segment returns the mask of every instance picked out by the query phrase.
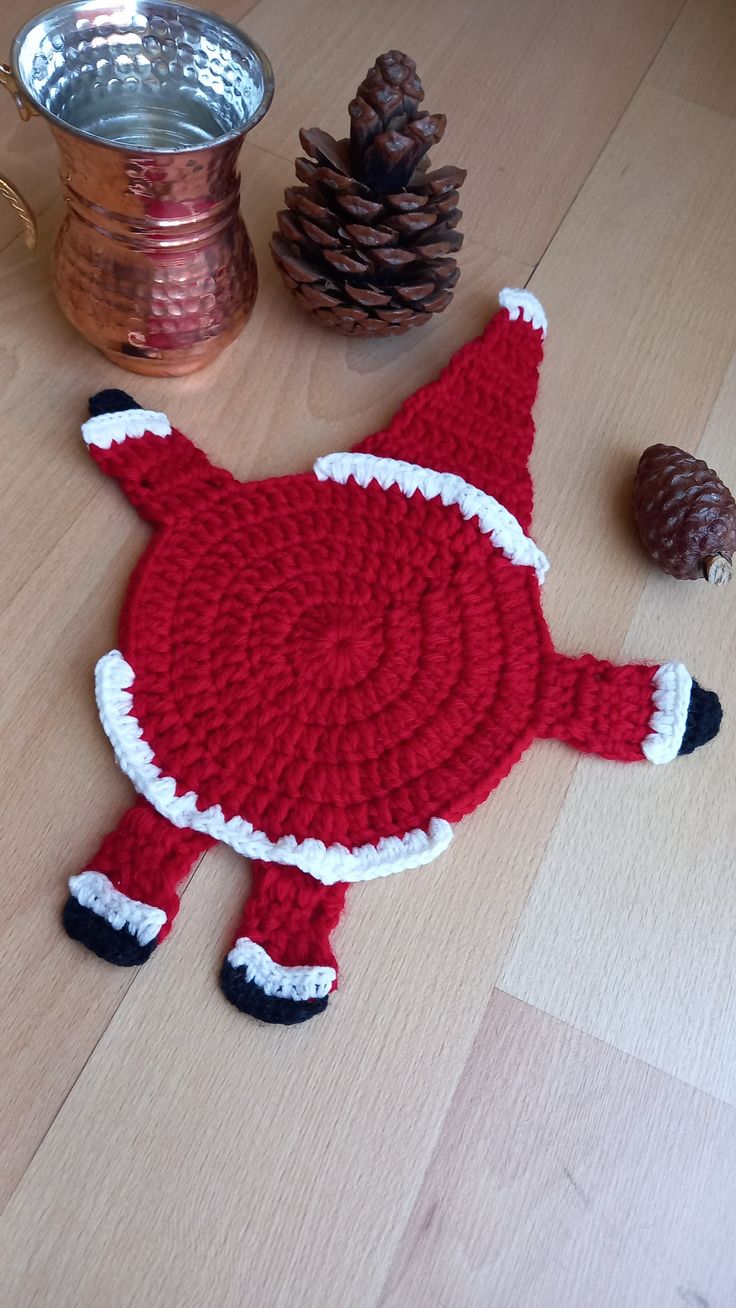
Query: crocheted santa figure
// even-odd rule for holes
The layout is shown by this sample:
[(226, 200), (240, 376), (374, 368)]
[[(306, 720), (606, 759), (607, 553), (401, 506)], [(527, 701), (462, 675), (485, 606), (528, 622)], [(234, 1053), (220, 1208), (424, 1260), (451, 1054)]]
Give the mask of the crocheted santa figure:
[(528, 534), (534, 493), (527, 465), (535, 432), (531, 416), (547, 323), (540, 304), (524, 290), (506, 290), (485, 333), (459, 351), (438, 379), (409, 398), (388, 426), (349, 451), (325, 456), (307, 473), (244, 485), (216, 466), (160, 413), (144, 411), (122, 392), (103, 392), (92, 399), (83, 435), (100, 469), (115, 479), (156, 532), (133, 576), (121, 621), (119, 646), (96, 665), (96, 693), (102, 725), (139, 796), (81, 873), (72, 877), (64, 918), (68, 934), (119, 966), (143, 963), (166, 936), (178, 909), (177, 887), (199, 855), (217, 840), (253, 860), (251, 892), (220, 978), (226, 997), (242, 1011), (269, 1022), (298, 1023), (324, 1010), (338, 977), (331, 941), (350, 884), (427, 864), (449, 846), (457, 822), (483, 801), (536, 737), (552, 737), (613, 760), (665, 763), (715, 736), (722, 716), (715, 694), (702, 690), (680, 663), (613, 665), (588, 655), (569, 657), (554, 649), (539, 602), (547, 561)]

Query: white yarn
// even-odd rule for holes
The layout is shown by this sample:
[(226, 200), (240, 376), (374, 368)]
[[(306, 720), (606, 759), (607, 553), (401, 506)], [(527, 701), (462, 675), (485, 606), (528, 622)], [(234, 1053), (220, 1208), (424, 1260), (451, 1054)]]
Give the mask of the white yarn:
[(445, 506), (456, 505), (467, 522), (476, 519), (480, 530), (514, 564), (533, 567), (541, 585), (549, 567), (548, 560), (530, 538), (526, 536), (516, 518), (497, 500), (455, 474), (443, 473), (405, 461), (351, 452), (339, 452), (319, 458), (314, 465), (314, 473), (320, 481), (330, 480), (345, 485), (351, 476), (363, 488), (376, 481), (384, 490), (396, 485), (408, 498), (418, 491), (428, 501), (439, 497)]
[(328, 995), (336, 979), (335, 968), (312, 966), (284, 966), (273, 961), (263, 947), (246, 937), (240, 937), (226, 958), (233, 967), (244, 967), (247, 979), (255, 983), (266, 995), (295, 1000), (306, 1000), (324, 997)]
[(91, 418), (82, 425), (82, 433), (85, 443), (103, 449), (109, 449), (113, 444), (121, 443), (128, 438), (139, 438), (148, 432), (161, 437), (166, 437), (171, 434), (171, 424), (164, 413), (135, 408), (128, 410), (99, 415)]
[(692, 688), (692, 678), (682, 663), (668, 662), (658, 668), (653, 679), (654, 689), (652, 698), (655, 709), (650, 719), (651, 734), (644, 741), (642, 747), (644, 753), (651, 763), (660, 764), (670, 762), (678, 755), (685, 732)]
[(130, 898), (116, 889), (105, 874), (92, 870), (70, 877), (69, 884), (70, 892), (80, 905), (91, 910), (118, 930), (126, 926), (142, 945), (146, 945), (156, 937), (167, 920), (167, 914), (161, 909)]
[(376, 844), (367, 844), (349, 849), (340, 843), (327, 846), (320, 840), (309, 838), (299, 842), (294, 835), (284, 835), (274, 842), (242, 816), (226, 819), (219, 804), (200, 810), (198, 795), (192, 791), (177, 795), (177, 783), (173, 777), (163, 775), (154, 761), (154, 754), (132, 709), (135, 674), (120, 652), (114, 649), (99, 660), (96, 670), (96, 697), (102, 725), (112, 744), (119, 766), (156, 810), (178, 827), (195, 830), (228, 844), (243, 856), (298, 867), (326, 885), (372, 879), (429, 863), (446, 849), (452, 838), (452, 828), (445, 819), (432, 818), (426, 831), (418, 828), (399, 836), (382, 837)]
[(548, 321), (543, 307), (533, 294), (524, 288), (504, 288), (499, 294), (499, 304), (508, 310), (510, 318), (514, 321), (521, 317), (524, 321), (528, 322), (536, 329), (542, 329), (543, 339), (547, 339)]

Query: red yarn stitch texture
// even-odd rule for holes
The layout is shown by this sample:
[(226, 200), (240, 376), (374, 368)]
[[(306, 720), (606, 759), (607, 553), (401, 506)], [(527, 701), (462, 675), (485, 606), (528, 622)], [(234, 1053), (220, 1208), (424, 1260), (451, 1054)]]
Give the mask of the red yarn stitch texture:
[[(134, 671), (133, 707), (162, 775), (176, 778), (177, 792), (196, 791), (200, 810), (219, 804), (226, 819), (241, 815), (274, 841), (286, 835), (354, 847), (422, 827), (438, 816), (454, 823), (482, 802), (535, 736), (554, 736), (582, 749), (625, 761), (640, 759), (652, 712), (653, 666), (616, 667), (589, 656), (570, 659), (553, 650), (533, 569), (512, 563), (457, 507), (391, 488), (319, 481), (312, 473), (244, 485), (216, 467), (177, 430), (165, 439), (151, 433), (91, 452), (158, 530), (134, 574), (121, 621), (120, 649)], [(406, 461), (459, 476), (498, 499), (528, 530), (534, 493), (527, 465), (535, 433), (531, 415), (542, 354), (542, 332), (503, 309), (480, 337), (460, 350), (439, 378), (410, 397), (390, 424), (355, 447), (357, 451)], [(344, 904), (345, 885), (327, 886), (299, 870), (257, 862), (239, 933), (261, 944), (277, 964), (336, 966), (329, 939)], [(209, 839), (172, 826), (140, 798), (89, 865), (107, 874), (121, 892), (167, 911), (167, 932), (177, 908), (176, 886)]]
[(482, 801), (532, 739), (540, 666), (550, 647), (533, 570), (512, 564), (457, 509), (391, 488), (320, 482), (312, 474), (229, 488), (227, 495), (172, 524), (153, 544), (137, 574), (121, 629), (121, 649), (136, 675), (132, 706), (163, 774), (199, 795), (202, 810), (219, 803), (227, 819), (241, 814), (274, 841), (285, 834), (353, 847), (426, 826), (437, 815), (454, 822)]

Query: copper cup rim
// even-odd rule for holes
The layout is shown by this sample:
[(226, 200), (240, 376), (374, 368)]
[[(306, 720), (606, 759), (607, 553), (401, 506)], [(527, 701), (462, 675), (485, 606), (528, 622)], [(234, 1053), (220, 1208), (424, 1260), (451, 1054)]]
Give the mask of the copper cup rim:
[[(212, 150), (243, 137), (264, 117), (270, 106), (274, 92), (274, 73), (270, 60), (258, 43), (242, 29), (212, 11), (173, 0), (153, 0), (157, 8), (206, 20), (225, 34), (229, 34), (238, 42), (246, 45), (260, 63), (264, 78), (263, 95), (257, 109), (243, 124), (207, 141), (179, 147), (146, 146), (145, 151), (136, 146), (135, 154), (157, 155), (192, 154)], [(75, 126), (48, 109), (27, 84), (20, 70), (20, 54), (26, 39), (32, 31), (46, 20), (62, 12), (99, 13), (101, 0), (64, 0), (38, 12), (19, 29), (12, 41), (10, 61), (19, 92), (36, 113), (44, 117), (56, 129), (82, 139), (96, 146), (124, 154), (132, 152), (130, 146), (105, 139)], [(131, 8), (143, 7), (147, 0), (132, 0)]]

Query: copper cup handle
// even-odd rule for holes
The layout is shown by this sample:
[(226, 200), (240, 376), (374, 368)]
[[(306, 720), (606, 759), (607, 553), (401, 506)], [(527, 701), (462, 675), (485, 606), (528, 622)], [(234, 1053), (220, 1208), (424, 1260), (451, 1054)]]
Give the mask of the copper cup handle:
[[(31, 208), (18, 189), (4, 176), (0, 175), (0, 195), (7, 199), (18, 215), (23, 226), (26, 246), (31, 250), (36, 246), (38, 234), (36, 219)], [(32, 110), (22, 97), (15, 77), (11, 69), (7, 64), (0, 62), (0, 85), (4, 86), (12, 96), (21, 119), (26, 122), (32, 115)]]

